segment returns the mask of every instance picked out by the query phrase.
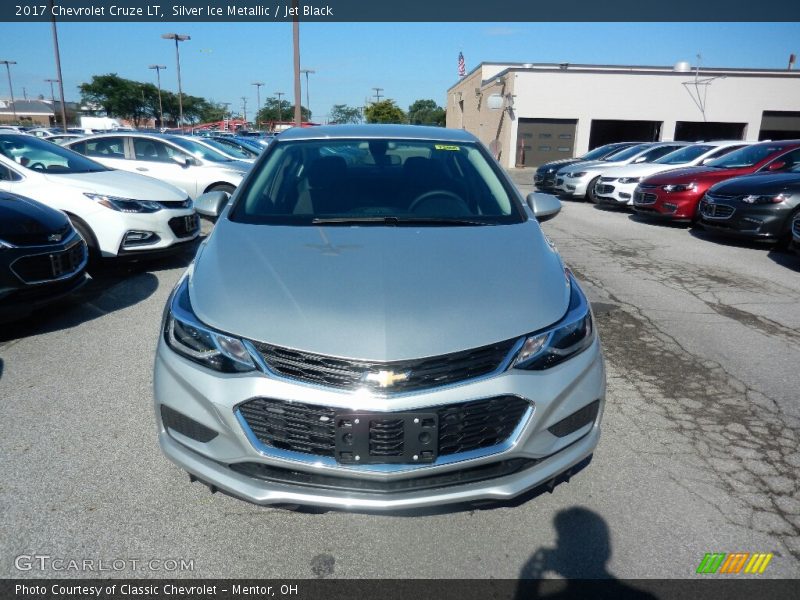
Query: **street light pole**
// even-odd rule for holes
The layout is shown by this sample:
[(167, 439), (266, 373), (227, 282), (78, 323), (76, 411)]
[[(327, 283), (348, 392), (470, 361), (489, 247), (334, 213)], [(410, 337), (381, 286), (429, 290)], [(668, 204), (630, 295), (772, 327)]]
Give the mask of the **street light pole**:
[(191, 39), (190, 35), (185, 35), (174, 33), (167, 33), (160, 36), (164, 39), (175, 40), (177, 74), (179, 110), (179, 120), (178, 125), (182, 131), (183, 116), (182, 95), (181, 78), (179, 48), (179, 42), (186, 41)]
[(275, 92), (275, 93), (278, 97), (278, 101), (279, 121), (278, 119), (279, 125), (282, 121), (282, 110), (281, 97), (286, 94), (282, 92)]
[(157, 74), (158, 97), (159, 101), (159, 127), (163, 127), (163, 112), (161, 91), (160, 80), (160, 70), (165, 70), (167, 66), (157, 65), (151, 65), (147, 68), (154, 70), (156, 70)]
[(259, 113), (261, 108), (260, 97), (260, 87), (266, 85), (262, 82), (255, 82), (251, 85), (256, 86), (257, 92), (257, 96), (256, 119), (256, 129), (260, 131)]
[[(54, 124), (58, 125), (57, 124), (57, 119), (55, 111), (55, 107), (54, 92), (53, 83), (58, 82), (58, 79), (45, 79), (44, 81), (50, 84), (51, 94), (51, 102), (53, 107), (54, 117)], [(66, 132), (66, 124), (62, 124), (65, 132)]]
[(317, 72), (312, 69), (301, 69), (300, 72), (305, 74), (306, 78), (306, 87), (307, 105), (306, 107), (308, 111), (309, 117), (309, 122), (311, 117), (310, 101), (309, 82), (309, 74), (313, 74)]
[(247, 120), (247, 97), (243, 96), (241, 99), (243, 103), (243, 117), (244, 125), (246, 128)]
[(50, 0), (51, 25), (57, 73), (56, 74), (59, 83), (59, 87), (61, 107), (61, 112), (64, 129), (66, 134), (67, 127), (66, 109), (63, 82), (63, 78), (61, 66), (59, 46), (54, 7), (54, 0)]
[(15, 123), (18, 121), (15, 104), (12, 83), (11, 75), (10, 70), (10, 65), (17, 64), (16, 61), (0, 60), (0, 64), (5, 64), (7, 71), (9, 88), (10, 92), (12, 109)]
[(293, 0), (294, 15), (293, 22), (293, 44), (294, 66), (294, 116), (295, 126), (302, 126), (301, 98), (300, 59), (299, 40), (299, 17), (298, 0)]

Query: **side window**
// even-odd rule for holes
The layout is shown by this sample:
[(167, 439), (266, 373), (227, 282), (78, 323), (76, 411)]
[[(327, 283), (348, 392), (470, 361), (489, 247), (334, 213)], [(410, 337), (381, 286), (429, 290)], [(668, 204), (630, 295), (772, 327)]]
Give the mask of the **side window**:
[(18, 181), (22, 178), (20, 175), (4, 166), (5, 165), (0, 165), (0, 181)]
[(106, 138), (92, 139), (86, 141), (84, 154), (91, 157), (121, 159), (125, 159), (124, 144), (124, 138), (120, 137), (110, 137)]
[(84, 155), (86, 155), (87, 150), (85, 141), (83, 141), (70, 145), (69, 149)]
[(707, 157), (706, 162), (714, 158), (718, 158), (727, 154), (735, 150), (741, 149), (745, 145), (735, 145), (731, 146), (723, 147), (719, 148)]
[(796, 167), (800, 167), (800, 148), (798, 148), (782, 155), (774, 159), (760, 170), (783, 172), (793, 170), (797, 170)]
[(646, 162), (652, 162), (659, 158), (676, 150), (682, 147), (680, 146), (665, 146), (663, 147), (656, 148), (646, 154)]
[(173, 156), (182, 155), (181, 153), (170, 146), (160, 141), (144, 138), (134, 138), (133, 142), (135, 159), (140, 161), (161, 162), (171, 162)]

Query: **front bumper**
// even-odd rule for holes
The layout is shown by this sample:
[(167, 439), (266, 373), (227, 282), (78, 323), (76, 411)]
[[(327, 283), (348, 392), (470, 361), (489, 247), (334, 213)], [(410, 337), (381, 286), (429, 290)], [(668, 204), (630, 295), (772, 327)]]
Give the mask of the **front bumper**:
[(601, 181), (596, 184), (595, 191), (595, 195), (599, 204), (603, 204), (619, 206), (633, 206), (633, 195), (637, 185), (636, 183), (630, 184), (622, 184), (617, 181), (609, 182), (603, 182)]
[(559, 175), (556, 180), (555, 191), (560, 195), (571, 197), (585, 197), (588, 189), (588, 184), (594, 176), (588, 176), (580, 178), (570, 178)]
[[(199, 218), (193, 208), (173, 209), (163, 209), (153, 213), (126, 213), (103, 208), (84, 218), (97, 239), (102, 256), (111, 257), (126, 255), (131, 256), (141, 254), (168, 253), (173, 250), (178, 251), (178, 245), (196, 239), (200, 232)], [(132, 241), (133, 235), (150, 234), (150, 238), (140, 241)], [(186, 218), (193, 220), (193, 228), (187, 229), (185, 225)]]
[[(598, 441), (605, 398), (605, 370), (598, 340), (575, 358), (545, 371), (514, 370), (448, 387), (383, 397), (372, 397), (275, 378), (261, 373), (222, 375), (199, 366), (175, 354), (161, 338), (157, 352), (154, 379), (155, 403), (159, 442), (164, 453), (174, 463), (208, 485), (257, 504), (287, 503), (362, 510), (398, 510), (483, 500), (506, 500), (549, 481), (591, 455)], [(321, 405), (346, 410), (388, 413), (419, 411), (500, 395), (518, 396), (530, 401), (530, 408), (506, 442), (476, 451), (439, 457), (432, 464), (339, 464), (327, 457), (272, 448), (256, 443), (235, 409), (245, 400), (261, 397), (292, 403)], [(215, 434), (211, 441), (200, 441), (165, 426), (160, 410), (163, 404)], [(559, 438), (547, 429), (595, 401), (600, 405), (595, 419)], [(258, 476), (259, 464), (266, 475)], [(487, 473), (486, 479), (474, 474)]]
[(660, 188), (642, 189), (636, 187), (633, 196), (633, 210), (642, 215), (650, 217), (673, 221), (692, 221), (697, 217), (698, 205), (703, 192), (698, 190), (669, 193)]
[[(789, 233), (791, 224), (788, 220), (792, 209), (787, 206), (773, 205), (750, 205), (739, 202), (716, 202), (710, 205), (705, 198), (699, 205), (699, 211), (701, 222), (704, 228), (708, 230), (743, 239), (774, 241)], [(720, 216), (714, 216), (716, 212)]]

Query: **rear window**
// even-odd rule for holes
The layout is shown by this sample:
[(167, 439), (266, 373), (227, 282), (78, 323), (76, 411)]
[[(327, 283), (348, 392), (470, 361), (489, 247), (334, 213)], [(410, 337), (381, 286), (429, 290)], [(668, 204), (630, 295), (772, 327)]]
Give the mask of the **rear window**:
[(273, 144), (266, 161), (257, 165), (231, 212), (231, 221), (299, 225), (364, 223), (401, 225), (405, 223), (456, 224), (496, 224), (521, 222), (526, 217), (512, 190), (499, 174), (496, 162), (477, 144), (408, 140), (346, 140), (281, 141)]

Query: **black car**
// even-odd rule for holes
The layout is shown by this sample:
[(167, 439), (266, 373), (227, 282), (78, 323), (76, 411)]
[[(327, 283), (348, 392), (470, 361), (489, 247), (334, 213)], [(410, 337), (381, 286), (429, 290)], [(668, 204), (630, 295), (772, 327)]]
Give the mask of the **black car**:
[(711, 187), (700, 202), (699, 211), (702, 226), (706, 229), (737, 237), (776, 242), (782, 247), (788, 247), (792, 237), (792, 219), (800, 213), (800, 168), (796, 166), (791, 172), (743, 176), (726, 180)]
[(800, 214), (796, 215), (792, 222), (792, 249), (798, 254), (800, 254)]
[(86, 244), (72, 226), (65, 214), (28, 198), (0, 191), (0, 322), (5, 322), (25, 316), (37, 308), (71, 293), (81, 287), (88, 280), (85, 272), (88, 256)]
[(624, 149), (642, 142), (619, 142), (604, 145), (593, 149), (581, 157), (577, 157), (552, 161), (546, 163), (538, 167), (534, 175), (534, 185), (539, 191), (552, 192), (556, 183), (555, 177), (558, 170), (565, 166), (579, 162), (597, 160), (603, 160)]

